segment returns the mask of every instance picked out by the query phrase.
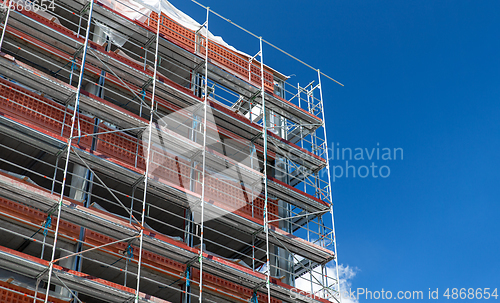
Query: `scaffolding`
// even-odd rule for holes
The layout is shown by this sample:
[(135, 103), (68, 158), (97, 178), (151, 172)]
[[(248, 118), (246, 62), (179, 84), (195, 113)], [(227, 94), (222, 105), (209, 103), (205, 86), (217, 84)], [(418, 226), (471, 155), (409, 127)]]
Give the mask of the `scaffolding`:
[(290, 84), (289, 78), (264, 63), (264, 46), (276, 48), (263, 39), (243, 29), (255, 41), (256, 55), (247, 55), (214, 38), (209, 31), (209, 22), (215, 18), (235, 24), (193, 0), (199, 9), (206, 11), (206, 19), (196, 29), (173, 17), (162, 7), (170, 3), (161, 0), (158, 7), (149, 7), (145, 3), (126, 0), (64, 0), (48, 3), (48, 9), (27, 0), (0, 0), (0, 51), (0, 297), (3, 302), (216, 302), (341, 302), (322, 84), (322, 77), (330, 77), (312, 68), (313, 81), (306, 85)]

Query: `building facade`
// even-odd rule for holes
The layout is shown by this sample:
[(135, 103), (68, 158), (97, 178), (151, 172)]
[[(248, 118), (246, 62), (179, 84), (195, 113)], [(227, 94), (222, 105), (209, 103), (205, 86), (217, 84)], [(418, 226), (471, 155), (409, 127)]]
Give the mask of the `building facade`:
[(289, 84), (289, 78), (266, 64), (262, 38), (253, 38), (260, 51), (249, 55), (235, 49), (210, 33), (210, 19), (219, 17), (206, 8), (206, 21), (201, 25), (165, 1), (159, 2), (61, 0), (56, 2), (4, 1), (1, 10), (0, 99), (0, 295), (2, 302), (282, 302), (340, 302), (333, 212), (320, 70), (314, 70), (316, 79), (305, 86)]

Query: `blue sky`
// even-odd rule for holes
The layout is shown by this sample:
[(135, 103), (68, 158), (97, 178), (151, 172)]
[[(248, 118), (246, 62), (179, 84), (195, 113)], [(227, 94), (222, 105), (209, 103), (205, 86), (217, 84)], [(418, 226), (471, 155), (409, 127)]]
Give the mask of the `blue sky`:
[[(392, 170), (388, 178), (340, 178), (333, 184), (339, 261), (358, 270), (351, 287), (373, 290), (422, 290), (426, 295), (429, 288), (500, 288), (500, 219), (500, 156), (500, 1), (260, 1), (203, 0), (202, 3), (339, 80), (345, 87), (323, 80), (330, 142), (339, 143), (340, 147), (373, 149), (377, 147), (400, 148), (404, 149), (404, 158), (392, 161), (376, 161), (376, 165), (386, 165)], [(213, 18), (211, 30), (225, 38), (230, 43), (248, 52), (257, 51), (259, 44)], [(200, 22), (204, 22), (204, 12), (188, 1), (171, 1)], [(265, 62), (287, 74), (290, 66), (270, 52), (265, 54)], [(371, 161), (355, 161), (355, 165), (370, 165)], [(345, 165), (345, 161), (333, 161), (332, 165)]]

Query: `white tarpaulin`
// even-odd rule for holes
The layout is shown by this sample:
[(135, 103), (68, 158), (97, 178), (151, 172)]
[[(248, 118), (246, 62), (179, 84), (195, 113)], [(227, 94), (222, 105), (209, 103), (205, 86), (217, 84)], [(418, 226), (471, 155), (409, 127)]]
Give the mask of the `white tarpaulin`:
[(159, 11), (159, 0), (140, 0), (136, 1), (128, 0), (100, 0), (98, 1), (107, 6), (121, 14), (133, 20), (138, 20), (142, 22), (145, 22), (149, 16), (152, 10)]
[(108, 35), (109, 39), (113, 42), (113, 44), (120, 46), (118, 47), (122, 47), (128, 39), (128, 37), (120, 33), (120, 31), (111, 28), (103, 24), (96, 20), (95, 23), (98, 27), (102, 30), (104, 38)]
[[(133, 20), (138, 20), (141, 22), (145, 22), (152, 11), (159, 12), (161, 6), (161, 10), (165, 15), (181, 25), (193, 31), (197, 31), (204, 36), (206, 36), (206, 29), (204, 28), (200, 29), (202, 25), (183, 12), (178, 9), (166, 0), (98, 0), (103, 4)], [(211, 40), (234, 51), (249, 57), (250, 56), (236, 49), (225, 42), (220, 36), (216, 36), (209, 32), (207, 37)]]

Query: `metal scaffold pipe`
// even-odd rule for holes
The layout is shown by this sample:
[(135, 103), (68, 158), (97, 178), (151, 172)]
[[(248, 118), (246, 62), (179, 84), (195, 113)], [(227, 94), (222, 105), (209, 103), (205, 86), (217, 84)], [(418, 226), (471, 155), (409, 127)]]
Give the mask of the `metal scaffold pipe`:
[(51, 280), (53, 273), (53, 267), (55, 258), (61, 215), (61, 209), (64, 197), (64, 189), (66, 184), (71, 150), (72, 136), (75, 127), (76, 119), (78, 113), (80, 94), (84, 74), (90, 31), (93, 9), (94, 2), (90, 1), (89, 15), (88, 20), (85, 39), (83, 50), (81, 68), (79, 77), (78, 86), (76, 91), (75, 104), (73, 112), (70, 134), (68, 138), (66, 150), (66, 155), (65, 168), (63, 174), (63, 179), (61, 187), (61, 191), (57, 208), (57, 219), (52, 250), (51, 260), (49, 264), (48, 273), (47, 288), (44, 302), (47, 303), (49, 298), (50, 286)]
[(1, 51), (5, 34), (7, 26), (7, 24), (10, 14), (11, 7), (11, 3), (9, 0), (7, 3), (7, 11), (4, 24), (2, 31), (2, 34), (0, 38), (0, 53)]
[(149, 133), (147, 153), (146, 160), (146, 166), (144, 176), (144, 190), (142, 207), (141, 214), (141, 227), (139, 241), (139, 257), (138, 262), (137, 283), (135, 295), (135, 303), (139, 303), (139, 295), (141, 275), (142, 252), (143, 250), (144, 224), (145, 225), (146, 202), (149, 176), (149, 172), (151, 157), (151, 150), (153, 130), (153, 122), (155, 101), (156, 87), (157, 78), (158, 60), (158, 53), (160, 33), (161, 15), (161, 2), (157, 22), (156, 43), (153, 78), (152, 85), (152, 92), (150, 113), (149, 128)]
[(267, 170), (267, 122), (265, 100), (264, 71), (262, 39), (263, 38), (259, 37), (260, 46), (260, 50), (261, 83), (262, 108), (263, 114), (263, 129), (264, 153), (263, 160), (264, 172), (263, 170), (264, 186), (265, 199), (264, 202), (264, 229), (266, 237), (266, 262), (267, 266), (266, 283), (268, 299), (268, 303), (271, 303), (270, 280), (271, 266), (270, 262), (269, 241), (269, 228), (268, 193)]
[(202, 172), (202, 182), (201, 205), (200, 228), (200, 250), (199, 261), (200, 265), (199, 292), (199, 302), (202, 303), (203, 285), (203, 263), (204, 229), (204, 206), (206, 179), (206, 152), (207, 130), (207, 112), (209, 99), (208, 98), (208, 56), (209, 46), (208, 29), (210, 8), (208, 7), (205, 9), (207, 10), (205, 26), (206, 30), (205, 47), (205, 82), (204, 89), (205, 93), (204, 98), (204, 108), (203, 129)]
[[(339, 269), (338, 257), (337, 252), (336, 241), (334, 220), (333, 207), (333, 198), (331, 184), (332, 184), (331, 179), (331, 175), (329, 158), (327, 153), (326, 160), (326, 166), (328, 178), (328, 184), (330, 204), (330, 211), (332, 222), (332, 240), (334, 247), (336, 274), (336, 279), (337, 289), (339, 296), (338, 302), (342, 303), (342, 298), (340, 290)], [(318, 70), (318, 76), (320, 97), (322, 116), (323, 120), (324, 140), (324, 144), (327, 145), (328, 143), (326, 130), (326, 126), (324, 106), (324, 102), (323, 98), (321, 77), (322, 73)], [(326, 283), (328, 287), (328, 280), (327, 279)], [(325, 148), (328, 150), (326, 145)]]

